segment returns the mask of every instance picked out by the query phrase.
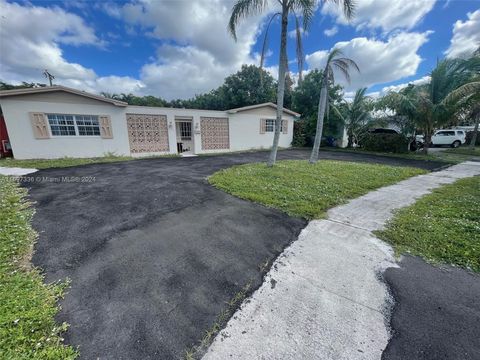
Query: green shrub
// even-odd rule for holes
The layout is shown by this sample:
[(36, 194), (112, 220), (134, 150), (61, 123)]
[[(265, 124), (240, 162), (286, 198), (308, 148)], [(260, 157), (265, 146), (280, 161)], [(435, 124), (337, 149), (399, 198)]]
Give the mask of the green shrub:
[(302, 119), (303, 120), (294, 121), (293, 135), (292, 146), (297, 147), (303, 147), (307, 145), (306, 130), (306, 121)]
[[(474, 133), (473, 131), (468, 131), (466, 134), (466, 145), (469, 145)], [(480, 134), (478, 134), (475, 143), (476, 146), (480, 145)]]
[(362, 138), (361, 145), (364, 149), (370, 151), (385, 152), (400, 153), (404, 153), (408, 152), (408, 146), (409, 142), (408, 138), (401, 134), (377, 133), (369, 133)]

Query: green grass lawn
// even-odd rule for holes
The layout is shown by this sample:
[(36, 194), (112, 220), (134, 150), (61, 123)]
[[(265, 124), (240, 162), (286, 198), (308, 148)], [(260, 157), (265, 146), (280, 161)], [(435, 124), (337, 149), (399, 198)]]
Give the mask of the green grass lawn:
[(45, 285), (39, 270), (30, 268), (29, 257), (36, 235), (30, 224), (33, 210), (26, 198), (26, 190), (20, 188), (13, 181), (6, 177), (0, 176), (0, 359), (74, 359), (77, 355), (76, 351), (70, 347), (62, 344), (61, 334), (66, 328), (66, 324), (56, 324), (53, 317), (57, 312), (57, 300), (61, 297), (65, 284), (57, 284)]
[(382, 165), (336, 161), (322, 160), (313, 165), (306, 161), (294, 160), (278, 161), (275, 166), (270, 168), (262, 163), (258, 163), (235, 166), (218, 172), (209, 177), (209, 182), (216, 187), (238, 197), (263, 204), (267, 206), (279, 209), (293, 216), (298, 216), (310, 219), (322, 217), (327, 209), (364, 194), (374, 189), (391, 184), (415, 175), (426, 173), (426, 171), (417, 168), (397, 167)]
[(423, 152), (411, 152), (398, 154), (396, 153), (387, 153), (368, 151), (358, 148), (332, 148), (324, 147), (320, 150), (333, 151), (350, 152), (355, 153), (376, 155), (400, 158), (429, 161), (436, 161), (443, 162), (447, 164), (455, 164), (470, 160), (474, 157), (480, 156), (480, 152), (478, 149), (473, 151), (464, 146), (455, 149), (451, 148), (448, 148), (443, 151), (431, 152), (427, 155), (423, 154)]
[(480, 273), (480, 177), (476, 177), (463, 179), (435, 190), (430, 194), (423, 197), (410, 207), (400, 210), (384, 231), (379, 231), (377, 235), (394, 246), (398, 254), (407, 253), (419, 255), (432, 262), (452, 264), (471, 269)]
[[(56, 159), (42, 159), (18, 160), (9, 158), (1, 159), (0, 162), (0, 167), (9, 167), (32, 168), (41, 169), (52, 168), (67, 167), (91, 164), (100, 163), (106, 163), (128, 161), (141, 159), (139, 158), (124, 156), (117, 156), (107, 155), (109, 156), (90, 158), (73, 158), (67, 157)], [(153, 156), (147, 158), (160, 157), (177, 157), (177, 155), (163, 155), (159, 156)]]
[(453, 154), (458, 154), (472, 156), (476, 156), (480, 157), (480, 147), (471, 148), (468, 146), (461, 146), (463, 147), (453, 148), (445, 150), (445, 152)]

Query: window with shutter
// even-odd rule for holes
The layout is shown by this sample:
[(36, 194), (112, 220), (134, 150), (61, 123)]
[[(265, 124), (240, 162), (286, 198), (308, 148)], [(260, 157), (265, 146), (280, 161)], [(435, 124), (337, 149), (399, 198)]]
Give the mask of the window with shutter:
[(34, 136), (35, 139), (46, 139), (50, 138), (47, 121), (45, 116), (43, 113), (39, 113), (32, 112), (30, 115), (31, 123)]
[(282, 130), (283, 134), (287, 134), (288, 130), (288, 121), (286, 120), (282, 120)]
[(110, 116), (106, 115), (101, 115), (100, 117), (99, 115), (100, 129), (100, 133), (101, 137), (105, 139), (109, 139), (113, 138), (113, 134)]
[(260, 134), (265, 134), (266, 122), (266, 120), (264, 119), (260, 119)]

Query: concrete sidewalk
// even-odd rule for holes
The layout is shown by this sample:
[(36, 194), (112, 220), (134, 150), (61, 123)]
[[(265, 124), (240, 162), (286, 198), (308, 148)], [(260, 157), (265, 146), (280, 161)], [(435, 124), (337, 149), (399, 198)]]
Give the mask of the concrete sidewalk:
[(392, 211), (409, 205), (433, 189), (461, 178), (480, 175), (480, 162), (466, 162), (441, 171), (415, 177), (375, 191), (329, 211), (327, 220), (312, 221), (302, 232), (297, 240), (279, 256), (266, 276), (263, 284), (242, 306), (218, 335), (204, 356), (205, 360), (226, 359), (380, 359), (389, 339), (390, 334), (388, 326), (392, 300), (382, 279), (382, 273), (388, 267), (396, 267), (392, 249), (373, 235), (371, 231), (381, 229), (392, 216)]

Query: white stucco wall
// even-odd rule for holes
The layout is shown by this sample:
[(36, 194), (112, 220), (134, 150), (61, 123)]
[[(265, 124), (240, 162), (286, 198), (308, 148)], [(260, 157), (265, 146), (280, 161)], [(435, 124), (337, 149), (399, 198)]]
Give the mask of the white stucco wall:
[[(25, 96), (0, 98), (0, 104), (2, 108), (15, 159), (24, 159), (72, 157), (97, 157), (112, 153), (119, 155), (148, 156), (168, 153), (177, 154), (177, 141), (175, 121), (176, 117), (190, 117), (192, 121), (193, 148), (195, 154), (262, 149), (269, 148), (273, 141), (273, 132), (260, 134), (260, 119), (275, 119), (276, 113), (275, 109), (267, 107), (234, 113), (222, 111), (134, 106), (121, 107), (71, 94), (54, 95), (36, 94), (32, 94)], [(113, 139), (104, 139), (99, 136), (52, 136), (48, 139), (35, 139), (31, 125), (30, 112), (88, 115), (109, 115), (112, 123)], [(141, 114), (154, 114), (165, 115), (167, 119), (169, 146), (169, 151), (162, 153), (153, 153), (131, 154), (130, 150), (126, 118), (126, 113)], [(201, 141), (200, 123), (201, 117), (220, 117), (229, 119), (229, 133), (230, 149), (212, 150), (202, 150)], [(288, 130), (286, 135), (281, 132), (279, 146), (285, 148), (291, 145), (293, 134), (293, 123), (294, 117), (285, 113), (284, 120), (288, 120)]]
[[(273, 142), (274, 132), (267, 132), (263, 134), (260, 133), (260, 123), (261, 119), (276, 119), (276, 110), (272, 108), (265, 108), (263, 109), (257, 109), (254, 111), (248, 111), (230, 114), (230, 143), (231, 151), (237, 151), (253, 149), (263, 149), (270, 148)], [(293, 127), (294, 117), (285, 113), (282, 120), (288, 120), (288, 125), (287, 134), (280, 133), (279, 147), (285, 148), (290, 147), (293, 137)]]
[[(80, 103), (55, 103), (44, 101), (37, 101), (27, 100), (25, 96), (21, 100), (13, 98), (2, 98), (0, 102), (4, 116), (10, 141), (12, 146), (14, 157), (18, 159), (30, 159), (70, 157), (94, 157), (103, 156), (107, 153), (114, 153), (118, 155), (130, 155), (130, 151), (125, 116), (125, 108), (112, 105), (93, 100)], [(29, 112), (57, 113), (64, 114), (95, 115), (109, 115), (111, 119), (113, 135), (113, 139), (103, 139), (99, 136), (52, 136), (48, 139), (34, 139)], [(31, 94), (30, 99), (35, 98)]]

